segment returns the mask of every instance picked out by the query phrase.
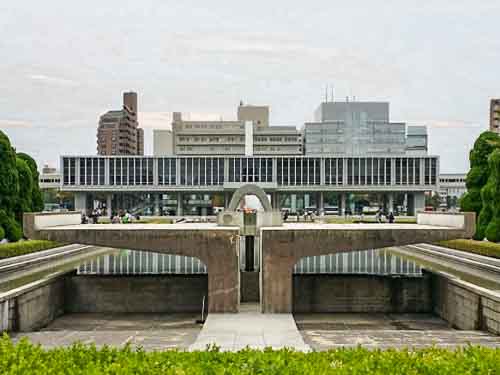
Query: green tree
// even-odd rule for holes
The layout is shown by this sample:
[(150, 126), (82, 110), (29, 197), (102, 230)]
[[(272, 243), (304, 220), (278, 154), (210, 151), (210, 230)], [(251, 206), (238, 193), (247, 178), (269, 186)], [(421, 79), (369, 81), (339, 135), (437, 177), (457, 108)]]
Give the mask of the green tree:
[(16, 157), (14, 149), (13, 149), (7, 136), (0, 129), (0, 209), (6, 210), (6, 213), (12, 213), (16, 198), (18, 194), (19, 187), (18, 178), (18, 174), (16, 166)]
[(434, 210), (437, 210), (439, 207), (441, 203), (441, 199), (440, 195), (436, 192), (435, 192), (430, 195), (426, 195), (425, 200), (425, 206), (429, 206), (433, 207)]
[(42, 193), (39, 187), (39, 174), (35, 160), (30, 156), (24, 153), (17, 153), (17, 157), (25, 161), (30, 169), (32, 177), (32, 184), (31, 203), (32, 201), (31, 211), (35, 212), (42, 211), (44, 206), (43, 198)]
[[(484, 234), (489, 241), (494, 242), (500, 242), (500, 149), (495, 149), (488, 159), (490, 174), (487, 184), (482, 188), (483, 208), (480, 215), (480, 222), (486, 226)], [(487, 217), (490, 220), (486, 223)]]
[(16, 165), (18, 173), (19, 181), (19, 193), (17, 197), (14, 209), (15, 219), (22, 225), (22, 217), (24, 212), (32, 212), (33, 208), (32, 197), (33, 184), (33, 180), (31, 170), (27, 163), (22, 159), (18, 157), (16, 160)]
[(488, 131), (481, 134), (475, 142), (469, 156), (470, 162), (470, 169), (467, 175), (466, 180), (467, 192), (460, 201), (460, 207), (463, 212), (476, 212), (477, 220), (476, 232), (474, 238), (480, 240), (484, 239), (486, 228), (490, 219), (490, 214), (487, 209), (481, 214), (483, 207), (483, 198), (489, 199), (488, 194), (490, 194), (487, 188), (484, 193), (487, 197), (483, 197), (481, 191), (488, 181), (490, 173), (488, 161), (488, 157), (495, 149), (500, 147), (500, 139), (496, 133)]

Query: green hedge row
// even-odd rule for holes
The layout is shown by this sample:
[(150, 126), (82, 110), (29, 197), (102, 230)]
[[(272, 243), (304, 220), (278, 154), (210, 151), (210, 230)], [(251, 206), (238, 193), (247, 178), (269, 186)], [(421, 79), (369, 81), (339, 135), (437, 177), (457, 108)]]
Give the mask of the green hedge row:
[(61, 246), (61, 244), (57, 242), (52, 241), (40, 240), (26, 240), (28, 241), (23, 241), (11, 243), (3, 244), (0, 245), (0, 259), (8, 258), (44, 250), (56, 247)]
[(0, 373), (4, 375), (53, 374), (118, 374), (122, 375), (133, 374), (306, 374), (451, 374), (498, 374), (500, 370), (500, 349), (490, 349), (482, 347), (468, 347), (454, 351), (434, 348), (414, 351), (400, 350), (372, 351), (365, 349), (343, 349), (326, 352), (303, 353), (286, 350), (273, 351), (269, 350), (262, 351), (244, 350), (236, 353), (220, 352), (215, 349), (202, 352), (185, 352), (171, 351), (147, 353), (141, 350), (133, 350), (128, 347), (117, 349), (106, 347), (97, 349), (93, 346), (74, 345), (68, 348), (45, 350), (31, 344), (26, 339), (15, 345), (5, 335), (0, 341)]
[(484, 241), (471, 240), (465, 239), (456, 239), (458, 240), (439, 241), (438, 245), (454, 249), (459, 250), (465, 251), (496, 258), (500, 258), (500, 243), (496, 243)]

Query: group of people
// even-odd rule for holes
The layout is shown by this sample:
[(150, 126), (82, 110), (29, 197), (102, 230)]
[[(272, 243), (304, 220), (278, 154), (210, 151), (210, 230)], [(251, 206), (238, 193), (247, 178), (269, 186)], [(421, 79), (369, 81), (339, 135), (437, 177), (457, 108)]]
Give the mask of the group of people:
[(378, 210), (375, 216), (376, 223), (382, 223), (386, 221), (386, 218), (389, 223), (394, 223), (395, 221), (395, 217), (392, 211), (388, 213), (387, 219), (382, 210)]
[[(134, 220), (140, 220), (140, 216), (138, 214), (134, 216), (127, 211), (121, 211), (118, 214), (114, 213), (111, 216), (111, 224), (130, 223)], [(92, 210), (90, 215), (83, 214), (81, 222), (83, 224), (97, 224), (101, 215), (105, 214), (103, 210), (99, 208)]]

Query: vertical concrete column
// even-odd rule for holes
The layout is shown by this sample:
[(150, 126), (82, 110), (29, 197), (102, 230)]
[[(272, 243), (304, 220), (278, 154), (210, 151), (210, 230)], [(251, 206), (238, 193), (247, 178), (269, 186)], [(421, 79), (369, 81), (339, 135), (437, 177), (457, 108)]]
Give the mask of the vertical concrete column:
[(81, 214), (86, 214), (87, 208), (87, 193), (83, 192), (76, 192), (74, 196), (74, 199), (75, 211), (79, 211), (83, 213)]
[(296, 212), (297, 210), (296, 194), (291, 194), (290, 199), (291, 197), (291, 212)]
[(415, 214), (420, 211), (424, 211), (425, 209), (425, 193), (423, 192), (417, 192), (413, 194), (414, 198), (414, 206)]
[(407, 215), (410, 216), (415, 216), (416, 212), (415, 211), (415, 201), (414, 194), (410, 193), (408, 193), (407, 196)]
[(112, 202), (113, 194), (108, 194), (106, 198), (107, 198), (106, 204), (107, 216), (110, 217), (111, 217), (113, 212), (112, 209)]
[(290, 254), (290, 250), (287, 242), (275, 241), (271, 232), (263, 231), (261, 239), (261, 271), (260, 275), (261, 279), (261, 288), (260, 292), (261, 298), (261, 311), (264, 313), (292, 313), (292, 278), (293, 268), (296, 261), (295, 257)]
[(177, 216), (182, 216), (183, 214), (183, 196), (182, 192), (177, 192)]
[(323, 192), (319, 192), (318, 195), (317, 200), (318, 198), (318, 214), (321, 214), (324, 210), (324, 194)]
[(280, 204), (280, 200), (279, 193), (276, 191), (271, 194), (271, 198), (272, 202), (271, 203), (273, 210), (277, 211), (281, 210)]
[(207, 258), (203, 260), (207, 266), (208, 280), (208, 313), (235, 313), (239, 311), (240, 295), (240, 271), (239, 266), (240, 238), (238, 236), (225, 243), (216, 242), (212, 244), (212, 249), (207, 254)]
[(154, 214), (155, 216), (159, 216), (160, 214), (160, 195), (159, 193), (155, 193), (154, 196)]
[(388, 212), (394, 212), (394, 193), (388, 193)]
[(225, 191), (223, 194), (224, 196), (224, 207), (225, 211), (229, 206), (230, 198), (230, 193)]
[(345, 216), (346, 206), (346, 193), (341, 193), (339, 208), (339, 215), (343, 216), (344, 214)]

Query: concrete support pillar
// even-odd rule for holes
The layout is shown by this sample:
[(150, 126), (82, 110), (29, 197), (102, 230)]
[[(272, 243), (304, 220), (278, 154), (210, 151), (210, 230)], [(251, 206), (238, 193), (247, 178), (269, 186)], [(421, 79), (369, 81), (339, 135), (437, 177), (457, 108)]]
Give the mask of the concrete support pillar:
[(79, 211), (83, 214), (87, 214), (87, 193), (83, 192), (76, 192), (74, 198), (75, 211)]
[(425, 193), (423, 192), (417, 192), (413, 194), (414, 198), (414, 206), (415, 214), (420, 211), (424, 211), (425, 209)]
[(344, 214), (345, 216), (346, 206), (346, 193), (341, 193), (340, 198), (339, 211), (339, 215), (343, 216)]
[(319, 192), (318, 195), (317, 199), (318, 199), (317, 207), (318, 209), (318, 214), (321, 214), (324, 210), (324, 196), (323, 192)]
[(281, 211), (280, 202), (280, 197), (278, 192), (273, 192), (271, 195), (271, 203), (273, 210), (279, 211), (280, 209)]
[(154, 212), (153, 212), (155, 216), (159, 216), (160, 214), (160, 195), (159, 193), (155, 193), (154, 196)]
[(296, 194), (291, 194), (291, 211), (292, 213), (296, 213), (297, 211), (297, 205)]
[(415, 203), (414, 194), (407, 193), (407, 215), (410, 216), (415, 216)]
[(394, 193), (389, 193), (388, 196), (388, 212), (394, 212)]
[(304, 196), (304, 207), (307, 208), (305, 207), (309, 207), (311, 206), (310, 201), (310, 195), (307, 193), (305, 193)]
[(177, 212), (176, 216), (182, 216), (183, 214), (183, 196), (182, 192), (178, 192), (177, 195)]
[(108, 217), (111, 217), (113, 213), (112, 203), (113, 195), (114, 194), (108, 194), (106, 198), (107, 198), (106, 205), (106, 213)]
[(224, 208), (226, 211), (229, 206), (229, 204), (231, 197), (230, 192), (225, 192), (223, 193), (224, 197)]

